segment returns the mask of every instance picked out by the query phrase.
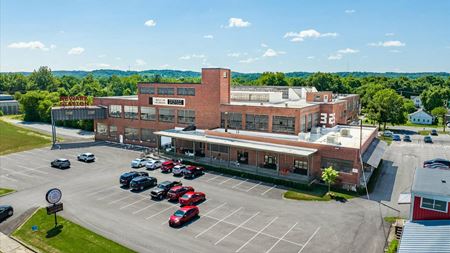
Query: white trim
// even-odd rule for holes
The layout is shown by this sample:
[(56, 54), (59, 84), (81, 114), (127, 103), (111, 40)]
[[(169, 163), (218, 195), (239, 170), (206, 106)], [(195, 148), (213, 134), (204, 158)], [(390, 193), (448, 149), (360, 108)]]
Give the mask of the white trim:
[[(424, 197), (421, 197), (420, 196), (421, 200), (420, 208), (423, 209), (439, 212), (444, 213), (448, 213), (448, 204), (450, 204), (446, 201), (439, 200), (437, 201), (441, 201), (446, 203), (445, 208), (447, 210), (443, 211), (431, 208), (423, 207), (423, 201)], [(434, 203), (433, 202), (433, 206), (435, 206), (435, 201), (438, 199), (426, 198), (428, 199), (432, 199)]]

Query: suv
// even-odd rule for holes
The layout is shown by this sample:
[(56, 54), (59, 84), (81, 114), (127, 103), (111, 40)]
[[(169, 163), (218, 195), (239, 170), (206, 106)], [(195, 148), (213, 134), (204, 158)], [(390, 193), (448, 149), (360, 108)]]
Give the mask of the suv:
[(424, 138), (424, 142), (427, 143), (433, 143), (433, 141), (431, 137), (432, 136), (425, 136)]
[(13, 216), (14, 210), (12, 206), (6, 205), (0, 205), (0, 222), (1, 222), (12, 216)]
[(167, 196), (170, 201), (178, 201), (180, 197), (182, 197), (185, 193), (189, 192), (193, 192), (195, 191), (193, 187), (189, 186), (177, 186), (173, 187), (168, 191)]
[(134, 159), (131, 163), (131, 167), (133, 168), (137, 168), (144, 167), (145, 165), (149, 160), (150, 159), (142, 158), (136, 158), (138, 159)]
[(431, 130), (430, 134), (435, 136), (439, 135), (438, 134), (437, 130), (433, 129), (434, 130)]
[(160, 168), (162, 164), (163, 163), (159, 160), (152, 160), (148, 161), (145, 165), (146, 169), (154, 170)]
[(176, 186), (180, 186), (183, 184), (179, 181), (164, 181), (157, 186), (157, 188), (152, 190), (150, 194), (152, 199), (157, 199), (161, 200), (165, 198), (167, 194), (167, 193), (172, 187)]
[(157, 185), (157, 180), (155, 177), (143, 176), (139, 176), (134, 178), (133, 178), (130, 183), (130, 188), (133, 190), (139, 190), (141, 191), (147, 188), (152, 187)]
[(163, 162), (161, 166), (161, 172), (167, 172), (165, 173), (172, 172), (173, 167), (178, 164), (171, 160), (169, 160), (164, 162)]
[(60, 169), (65, 168), (70, 168), (70, 164), (71, 165), (69, 160), (68, 159), (60, 158), (58, 159), (56, 159), (51, 162), (51, 166), (54, 167), (56, 167)]
[(94, 162), (95, 161), (95, 157), (94, 154), (90, 153), (84, 153), (77, 156), (77, 158), (78, 161), (90, 162)]
[(190, 165), (191, 166), (187, 166), (184, 172), (184, 178), (189, 179), (195, 178), (203, 174), (204, 173), (204, 169), (203, 167), (199, 167)]
[(146, 172), (141, 172), (131, 171), (129, 172), (123, 173), (120, 177), (120, 184), (125, 187), (130, 187), (130, 183), (134, 178), (142, 176), (148, 176), (150, 175)]
[(186, 167), (185, 165), (180, 164), (175, 166), (174, 166), (172, 170), (173, 176), (180, 176), (180, 177), (184, 175)]

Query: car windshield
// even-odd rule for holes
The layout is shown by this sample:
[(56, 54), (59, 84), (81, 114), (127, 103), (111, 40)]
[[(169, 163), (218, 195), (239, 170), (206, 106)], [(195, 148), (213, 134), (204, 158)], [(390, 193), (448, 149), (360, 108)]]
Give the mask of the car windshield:
[(191, 198), (189, 197), (192, 195), (187, 194), (185, 194), (181, 197), (185, 199)]
[(184, 217), (182, 216), (186, 213), (185, 212), (181, 210), (177, 210), (174, 214), (174, 216), (179, 217)]

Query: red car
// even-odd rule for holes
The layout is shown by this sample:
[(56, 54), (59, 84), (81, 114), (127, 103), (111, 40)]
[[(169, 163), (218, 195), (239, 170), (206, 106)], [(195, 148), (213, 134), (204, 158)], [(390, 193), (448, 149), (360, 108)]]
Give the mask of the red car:
[(199, 215), (199, 211), (198, 207), (194, 206), (184, 206), (178, 210), (172, 215), (171, 216), (169, 220), (169, 225), (172, 227), (178, 227), (189, 221), (193, 219)]
[(184, 171), (184, 178), (189, 179), (191, 179), (199, 176), (203, 174), (204, 173), (204, 169), (203, 167), (199, 167), (191, 165), (190, 165), (186, 167)]
[(163, 162), (161, 166), (161, 171), (164, 172), (168, 172), (166, 173), (172, 172), (173, 167), (179, 163), (177, 163), (171, 160), (169, 160), (164, 162)]
[(176, 187), (172, 187), (167, 194), (169, 201), (178, 201), (178, 199), (186, 193), (191, 191), (194, 192), (194, 188), (190, 186), (174, 186)]
[(183, 195), (183, 196), (179, 198), (179, 202), (181, 206), (186, 206), (193, 205), (202, 201), (206, 200), (206, 195), (202, 192), (188, 192)]

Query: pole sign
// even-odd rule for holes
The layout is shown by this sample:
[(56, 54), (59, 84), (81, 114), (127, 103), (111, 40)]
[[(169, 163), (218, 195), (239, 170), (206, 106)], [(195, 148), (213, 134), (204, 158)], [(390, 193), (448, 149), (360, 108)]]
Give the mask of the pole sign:
[(88, 104), (87, 97), (85, 96), (61, 96), (60, 99), (60, 106), (64, 107), (69, 106), (87, 106)]
[(48, 190), (45, 197), (47, 202), (52, 205), (46, 207), (47, 211), (48, 216), (49, 215), (54, 214), (55, 224), (55, 228), (57, 225), (57, 218), (56, 213), (62, 211), (63, 209), (63, 203), (59, 203), (62, 197), (62, 193), (60, 189), (56, 188), (51, 188), (53, 189)]
[(59, 203), (49, 206), (46, 207), (47, 213), (48, 215), (55, 214), (58, 212), (63, 211), (63, 203)]

